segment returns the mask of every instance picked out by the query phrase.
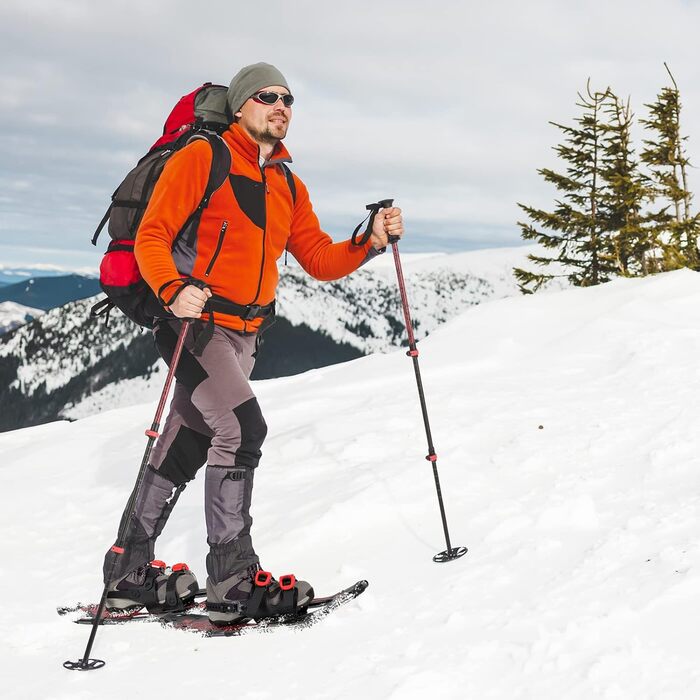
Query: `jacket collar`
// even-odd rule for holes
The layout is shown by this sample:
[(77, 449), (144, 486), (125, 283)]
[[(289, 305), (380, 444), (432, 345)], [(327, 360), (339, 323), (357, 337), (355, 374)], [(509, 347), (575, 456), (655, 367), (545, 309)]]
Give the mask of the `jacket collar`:
[[(259, 161), (260, 150), (258, 144), (253, 141), (250, 137), (238, 124), (234, 123), (229, 127), (228, 131), (224, 133), (224, 138), (235, 151), (238, 154), (247, 160), (257, 165)], [(291, 156), (282, 142), (278, 142), (270, 158), (264, 162), (263, 167), (279, 164), (292, 162)]]

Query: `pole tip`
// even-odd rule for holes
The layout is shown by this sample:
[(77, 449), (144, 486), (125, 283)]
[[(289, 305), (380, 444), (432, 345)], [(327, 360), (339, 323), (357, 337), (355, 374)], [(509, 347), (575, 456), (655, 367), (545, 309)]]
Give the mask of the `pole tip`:
[(445, 563), (460, 558), (466, 554), (468, 550), (467, 547), (454, 547), (449, 550), (445, 550), (437, 554), (433, 557), (433, 561), (437, 563)]
[(105, 661), (97, 659), (82, 659), (78, 661), (65, 661), (63, 664), (64, 668), (71, 670), (86, 671), (99, 669), (105, 666)]

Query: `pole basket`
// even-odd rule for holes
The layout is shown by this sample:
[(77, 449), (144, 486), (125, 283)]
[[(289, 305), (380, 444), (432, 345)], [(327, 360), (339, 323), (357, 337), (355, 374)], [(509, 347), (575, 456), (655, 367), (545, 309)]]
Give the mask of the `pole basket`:
[(433, 557), (433, 561), (437, 563), (446, 563), (460, 558), (466, 554), (468, 550), (467, 547), (462, 546), (449, 549), (450, 550), (445, 550), (437, 554)]
[(79, 661), (67, 661), (63, 663), (64, 668), (70, 670), (87, 671), (99, 669), (105, 666), (105, 661), (97, 659), (89, 659), (85, 660), (83, 659)]

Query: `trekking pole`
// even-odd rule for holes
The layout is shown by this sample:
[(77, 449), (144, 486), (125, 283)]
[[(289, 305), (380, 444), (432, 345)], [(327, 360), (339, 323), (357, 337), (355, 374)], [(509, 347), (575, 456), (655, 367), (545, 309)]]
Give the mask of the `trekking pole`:
[[(446, 544), (446, 549), (433, 557), (433, 561), (440, 563), (448, 562), (461, 557), (467, 553), (467, 548), (462, 546), (458, 547), (451, 546), (445, 510), (439, 478), (437, 464), (437, 456), (433, 444), (425, 398), (418, 359), (419, 354), (414, 336), (401, 262), (398, 247), (399, 237), (389, 235), (388, 240), (392, 247), (403, 311), (409, 344), (409, 349), (406, 354), (412, 358), (428, 445), (429, 454), (425, 457), (432, 465), (435, 484)], [(374, 217), (379, 210), (393, 206), (393, 199), (387, 199), (366, 206), (372, 213), (368, 227), (368, 232), (371, 232)]]
[(88, 642), (82, 659), (78, 661), (65, 661), (63, 665), (66, 669), (85, 671), (99, 669), (105, 665), (105, 661), (98, 659), (91, 659), (90, 655), (100, 621), (105, 608), (109, 585), (113, 575), (117, 559), (119, 555), (124, 555), (126, 535), (140, 490), (144, 479), (153, 445), (159, 434), (160, 422), (169, 393), (172, 382), (180, 357), (186, 335), (193, 319), (186, 318), (182, 324), (160, 399), (152, 425), (145, 433), (148, 440), (137, 479), (126, 508), (128, 515), (124, 520), (118, 534), (117, 540), (110, 550), (117, 555), (113, 559), (99, 605), (94, 617)]

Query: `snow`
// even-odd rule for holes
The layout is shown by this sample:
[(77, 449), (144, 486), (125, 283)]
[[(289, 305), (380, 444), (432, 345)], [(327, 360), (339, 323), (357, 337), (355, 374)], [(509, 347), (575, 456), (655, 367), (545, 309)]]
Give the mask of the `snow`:
[[(385, 254), (376, 257), (354, 274), (336, 282), (318, 282), (309, 278), (298, 265), (282, 266), (278, 294), (278, 312), (293, 324), (304, 323), (314, 329), (319, 329), (338, 341), (352, 344), (366, 352), (381, 352), (389, 350), (393, 343), (392, 314), (400, 311), (394, 257), (389, 248)], [(431, 253), (401, 254), (401, 263), (413, 312), (413, 319), (424, 334), (430, 333), (442, 323), (468, 307), (487, 300), (520, 294), (512, 273), (513, 267), (527, 265), (526, 254), (543, 251), (538, 245), (473, 251), (455, 254)], [(359, 319), (366, 330), (361, 335), (348, 319)]]
[[(470, 308), (420, 342), (420, 360), (453, 545), (467, 545), (470, 553), (455, 562), (437, 565), (431, 559), (444, 545), (411, 362), (401, 350), (254, 385), (270, 429), (256, 481), (254, 537), (264, 565), (277, 574), (293, 571), (325, 594), (364, 577), (371, 582), (366, 593), (310, 630), (212, 640), (147, 624), (99, 629), (93, 655), (108, 661), (104, 670), (70, 674), (60, 664), (81, 657), (90, 631), (54, 614), (56, 605), (96, 599), (101, 590), (100, 565), (136, 476), (155, 402), (107, 412), (72, 423), (59, 422), (0, 435), (3, 506), (0, 510), (3, 619), (0, 673), (12, 698), (40, 699), (119, 698), (176, 692), (200, 697), (425, 699), (692, 699), (700, 697), (696, 628), (700, 610), (700, 465), (697, 434), (700, 333), (700, 275), (684, 270), (649, 278), (491, 301)], [(206, 550), (201, 475), (183, 495), (161, 540), (157, 555), (169, 562), (188, 561), (203, 581)]]
[(14, 302), (6, 301), (0, 303), (0, 335), (1, 335), (29, 321), (42, 315), (45, 311)]
[(34, 323), (28, 324), (0, 341), (0, 357), (12, 356), (20, 360), (14, 378), (9, 387), (18, 389), (31, 396), (37, 389), (51, 391), (66, 385), (69, 381), (120, 347), (127, 344), (143, 331), (119, 313), (111, 320), (108, 333), (102, 321), (90, 318), (90, 309), (102, 295), (78, 300), (46, 312)]
[(160, 395), (167, 373), (164, 363), (159, 361), (153, 366), (151, 374), (147, 377), (138, 377), (112, 382), (101, 389), (91, 394), (74, 405), (70, 404), (62, 412), (62, 416), (70, 420), (76, 420), (88, 417), (115, 407), (131, 406), (151, 400), (155, 400)]

